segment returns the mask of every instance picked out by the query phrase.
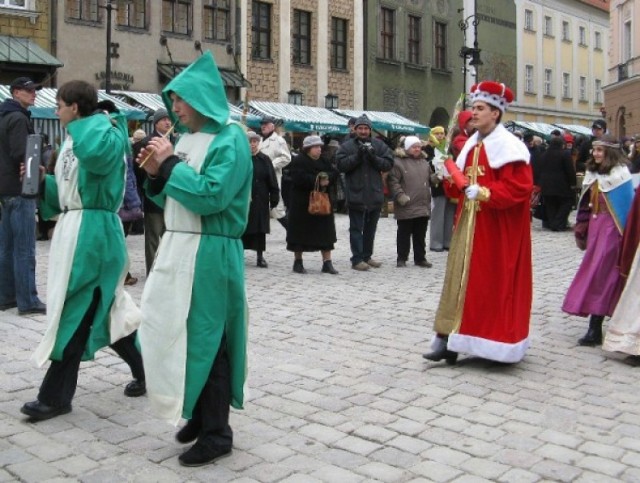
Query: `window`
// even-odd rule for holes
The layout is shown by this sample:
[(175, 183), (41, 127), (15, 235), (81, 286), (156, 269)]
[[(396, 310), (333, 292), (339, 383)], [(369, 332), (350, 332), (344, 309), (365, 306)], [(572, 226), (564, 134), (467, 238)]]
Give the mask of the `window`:
[(624, 22), (622, 34), (623, 35), (622, 42), (622, 62), (625, 63), (631, 59), (632, 47), (632, 28), (631, 21)]
[(29, 6), (26, 0), (0, 0), (0, 7), (10, 8), (21, 9), (27, 9)]
[(563, 98), (567, 98), (567, 99), (571, 97), (570, 73), (563, 73), (562, 80), (562, 94)]
[(529, 31), (533, 31), (533, 11), (526, 9), (524, 15), (524, 29)]
[(585, 27), (581, 26), (579, 28), (579, 44), (583, 46), (586, 46), (586, 31)]
[(271, 4), (254, 0), (252, 3), (252, 57), (258, 59), (271, 59)]
[(192, 0), (163, 0), (162, 5), (162, 30), (165, 32), (186, 35), (191, 35), (192, 31)]
[(293, 62), (296, 64), (303, 64), (307, 65), (311, 64), (311, 13), (306, 11), (294, 9), (293, 28), (293, 33), (292, 37), (293, 45)]
[(447, 24), (440, 22), (435, 22), (434, 27), (434, 66), (436, 69), (447, 70)]
[(602, 103), (602, 82), (600, 79), (596, 79), (594, 84), (594, 102), (597, 103)]
[(204, 27), (204, 36), (206, 40), (223, 41), (230, 41), (230, 0), (208, 0), (203, 3)]
[(134, 0), (132, 1), (119, 3), (117, 9), (117, 25), (120, 26), (133, 28), (146, 29), (147, 25), (146, 20), (146, 0)]
[(562, 25), (562, 40), (565, 41), (570, 41), (570, 33), (569, 22), (563, 20)]
[(525, 68), (525, 92), (529, 93), (533, 93), (534, 92), (533, 85), (533, 70), (534, 70), (532, 65), (526, 65)]
[(393, 60), (395, 57), (395, 10), (382, 7), (381, 10), (381, 57), (384, 59)]
[(580, 76), (579, 81), (579, 100), (582, 101), (587, 101), (587, 94), (586, 77), (582, 76)]
[(544, 74), (544, 95), (547, 96), (553, 96), (553, 86), (552, 82), (553, 78), (553, 74), (552, 69), (545, 69)]
[(94, 22), (99, 22), (98, 11), (98, 0), (68, 0), (66, 3), (66, 17), (70, 19)]
[(600, 50), (602, 50), (602, 37), (600, 32), (595, 32), (594, 37), (594, 39), (595, 49)]
[(552, 18), (548, 16), (544, 16), (544, 35), (549, 36), (553, 36), (553, 27)]
[(417, 65), (421, 63), (420, 55), (421, 47), (421, 17), (410, 15), (408, 17), (408, 57), (407, 59), (409, 63)]
[(347, 70), (347, 45), (348, 21), (345, 19), (334, 17), (332, 19), (332, 34), (331, 67), (334, 69), (338, 69)]

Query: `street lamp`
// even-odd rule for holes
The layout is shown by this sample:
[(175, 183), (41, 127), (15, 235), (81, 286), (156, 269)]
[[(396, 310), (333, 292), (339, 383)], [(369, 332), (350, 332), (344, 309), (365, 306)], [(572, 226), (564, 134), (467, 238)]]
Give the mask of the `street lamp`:
[(287, 92), (288, 96), (288, 102), (289, 104), (298, 105), (302, 105), (302, 99), (303, 93), (295, 89), (293, 89)]
[(325, 97), (325, 108), (330, 109), (337, 109), (339, 106), (339, 98), (336, 94), (328, 93)]
[[(463, 91), (464, 95), (462, 108), (465, 109), (466, 105), (466, 98), (467, 90), (466, 86), (467, 76), (467, 59), (471, 59), (468, 65), (476, 67), (483, 65), (480, 55), (481, 50), (478, 46), (477, 32), (480, 21), (475, 13), (459, 21), (458, 25), (463, 33), (463, 46), (460, 50), (459, 54), (463, 59)], [(474, 19), (471, 23), (474, 28), (474, 40), (473, 47), (468, 47), (466, 44), (466, 33), (470, 25), (469, 20)], [(458, 9), (459, 14), (464, 9)]]
[[(117, 6), (110, 1), (103, 5), (98, 5), (98, 8), (105, 9), (107, 13), (106, 26), (106, 56), (105, 79), (105, 90), (108, 95), (111, 91), (111, 58), (118, 58), (119, 56), (117, 50), (120, 44), (111, 42), (112, 36), (112, 11), (117, 10)], [(130, 3), (130, 1), (126, 1), (125, 3)]]

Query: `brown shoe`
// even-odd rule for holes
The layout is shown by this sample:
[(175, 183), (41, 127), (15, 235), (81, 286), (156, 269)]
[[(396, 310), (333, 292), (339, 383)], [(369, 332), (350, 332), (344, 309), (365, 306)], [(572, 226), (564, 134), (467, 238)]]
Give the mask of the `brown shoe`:
[(138, 282), (138, 278), (130, 276), (126, 278), (124, 282), (124, 285), (130, 286), (134, 285)]
[(371, 258), (372, 259), (367, 260), (366, 262), (370, 267), (377, 268), (381, 267), (382, 263)]
[(352, 265), (352, 269), (359, 271), (365, 271), (369, 270), (370, 266), (370, 265), (363, 261), (364, 262), (360, 262), (354, 265)]

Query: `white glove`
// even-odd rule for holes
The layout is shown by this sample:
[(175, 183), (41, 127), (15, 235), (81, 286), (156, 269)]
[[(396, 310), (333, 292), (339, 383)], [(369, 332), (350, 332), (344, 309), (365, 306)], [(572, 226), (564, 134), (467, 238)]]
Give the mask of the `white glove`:
[(476, 200), (480, 191), (480, 187), (478, 184), (474, 184), (469, 186), (464, 190), (466, 197), (470, 200)]

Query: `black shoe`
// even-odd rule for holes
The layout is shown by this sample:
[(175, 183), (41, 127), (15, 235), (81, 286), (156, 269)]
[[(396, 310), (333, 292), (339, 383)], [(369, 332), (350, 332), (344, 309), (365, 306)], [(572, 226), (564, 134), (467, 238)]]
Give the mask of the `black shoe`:
[(127, 384), (124, 390), (124, 395), (128, 397), (138, 397), (143, 396), (146, 392), (146, 384), (144, 380), (142, 381), (138, 380), (134, 380)]
[(300, 260), (294, 260), (293, 271), (296, 273), (302, 274), (306, 274), (307, 272), (303, 265), (303, 262), (300, 258)]
[(442, 248), (430, 248), (430, 251), (435, 252), (442, 252), (446, 249)]
[(189, 443), (193, 441), (197, 438), (199, 434), (201, 429), (200, 425), (193, 422), (193, 420), (189, 420), (185, 426), (184, 426), (176, 433), (175, 438), (178, 442), (184, 444)]
[(258, 258), (257, 261), (257, 267), (264, 268), (268, 268), (268, 264), (264, 258)]
[(71, 412), (72, 408), (70, 404), (65, 406), (57, 407), (49, 406), (37, 400), (31, 402), (25, 403), (20, 410), (20, 412), (30, 417), (31, 419), (39, 421), (50, 419), (60, 415), (66, 414)]
[(397, 260), (397, 265), (396, 263), (397, 268), (402, 268), (406, 267), (406, 261), (402, 260)]
[(15, 302), (12, 302), (0, 305), (0, 311), (5, 311), (17, 307), (17, 302), (13, 301)]
[(430, 353), (426, 353), (422, 355), (423, 358), (429, 360), (437, 362), (440, 361), (446, 357), (448, 351), (446, 347), (446, 342), (440, 349), (434, 350), (434, 351)]
[(589, 322), (589, 327), (587, 332), (584, 337), (578, 340), (578, 344), (581, 346), (591, 346), (601, 345), (603, 340), (602, 331), (602, 327), (604, 316), (595, 315), (591, 315)]
[(43, 302), (38, 301), (36, 305), (30, 308), (23, 310), (19, 310), (18, 313), (19, 315), (42, 314), (46, 314), (46, 306)]
[(230, 455), (232, 451), (231, 448), (223, 448), (212, 445), (202, 441), (197, 441), (191, 448), (181, 455), (179, 457), (179, 463), (183, 466), (193, 467), (202, 466), (211, 463), (220, 458)]
[(432, 263), (431, 263), (427, 260), (425, 259), (418, 262), (415, 262), (415, 265), (421, 267), (427, 268), (431, 268), (432, 267)]
[(322, 273), (328, 273), (334, 275), (338, 274), (339, 272), (333, 267), (332, 262), (331, 260), (326, 260), (324, 261), (323, 262), (322, 269)]
[(458, 353), (453, 351), (447, 350), (447, 355), (446, 353), (445, 360), (446, 364), (451, 365), (455, 365), (457, 361)]

